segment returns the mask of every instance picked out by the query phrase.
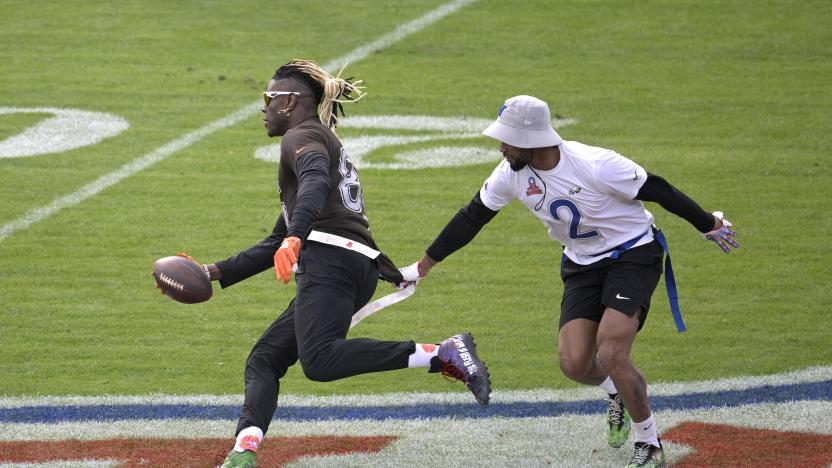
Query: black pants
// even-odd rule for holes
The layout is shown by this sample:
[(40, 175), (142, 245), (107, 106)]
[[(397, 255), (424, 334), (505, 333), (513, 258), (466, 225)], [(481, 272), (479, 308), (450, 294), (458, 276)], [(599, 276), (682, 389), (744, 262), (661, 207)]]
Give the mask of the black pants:
[(317, 381), (331, 381), (360, 374), (407, 368), (409, 355), (415, 351), (414, 341), (398, 342), (364, 339), (345, 339), (353, 314), (370, 300), (375, 291), (378, 279), (378, 269), (374, 261), (356, 252), (325, 244), (309, 241), (302, 246), (296, 276), (297, 294), (287, 308), (265, 331), (250, 353), (245, 367), (245, 398), (236, 432), (248, 426), (256, 426), (266, 432), (276, 409), (279, 389), (279, 380), (299, 358), (304, 372), (309, 379)]

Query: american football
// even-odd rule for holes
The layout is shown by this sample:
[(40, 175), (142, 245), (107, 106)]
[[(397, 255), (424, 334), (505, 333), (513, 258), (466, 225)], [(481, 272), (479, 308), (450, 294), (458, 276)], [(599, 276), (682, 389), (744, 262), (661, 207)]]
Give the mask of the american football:
[(210, 279), (200, 264), (187, 255), (179, 254), (175, 256), (164, 257), (156, 261), (153, 270), (153, 276), (156, 281), (157, 288), (164, 294), (176, 301), (188, 304), (200, 303), (209, 300), (213, 292)]

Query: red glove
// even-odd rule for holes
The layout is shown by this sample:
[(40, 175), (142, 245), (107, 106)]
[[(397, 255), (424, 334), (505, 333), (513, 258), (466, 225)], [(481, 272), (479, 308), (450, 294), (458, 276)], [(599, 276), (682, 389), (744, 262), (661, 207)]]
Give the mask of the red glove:
[(293, 268), (296, 264), (302, 242), (298, 237), (289, 237), (284, 239), (281, 245), (274, 255), (275, 270), (278, 282), (282, 280), (285, 285), (290, 281)]

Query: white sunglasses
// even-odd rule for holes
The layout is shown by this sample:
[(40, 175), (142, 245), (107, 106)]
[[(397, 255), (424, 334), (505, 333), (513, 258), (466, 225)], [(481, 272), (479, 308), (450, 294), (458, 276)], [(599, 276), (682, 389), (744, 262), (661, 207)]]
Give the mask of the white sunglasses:
[(298, 92), (284, 91), (267, 91), (263, 93), (265, 105), (268, 106), (271, 100), (281, 95), (290, 95), (293, 94), (298, 95), (302, 94)]

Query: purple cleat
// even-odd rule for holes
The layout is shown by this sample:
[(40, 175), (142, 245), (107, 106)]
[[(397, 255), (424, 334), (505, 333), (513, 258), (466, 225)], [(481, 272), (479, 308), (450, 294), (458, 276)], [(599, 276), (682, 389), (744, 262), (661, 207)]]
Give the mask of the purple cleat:
[(476, 346), (471, 335), (467, 332), (450, 337), (441, 343), (436, 360), (431, 367), (430, 372), (441, 372), (449, 381), (462, 380), (474, 395), (478, 403), (482, 405), (488, 404), (491, 391), (490, 377), (486, 366), (478, 357), (476, 353)]

